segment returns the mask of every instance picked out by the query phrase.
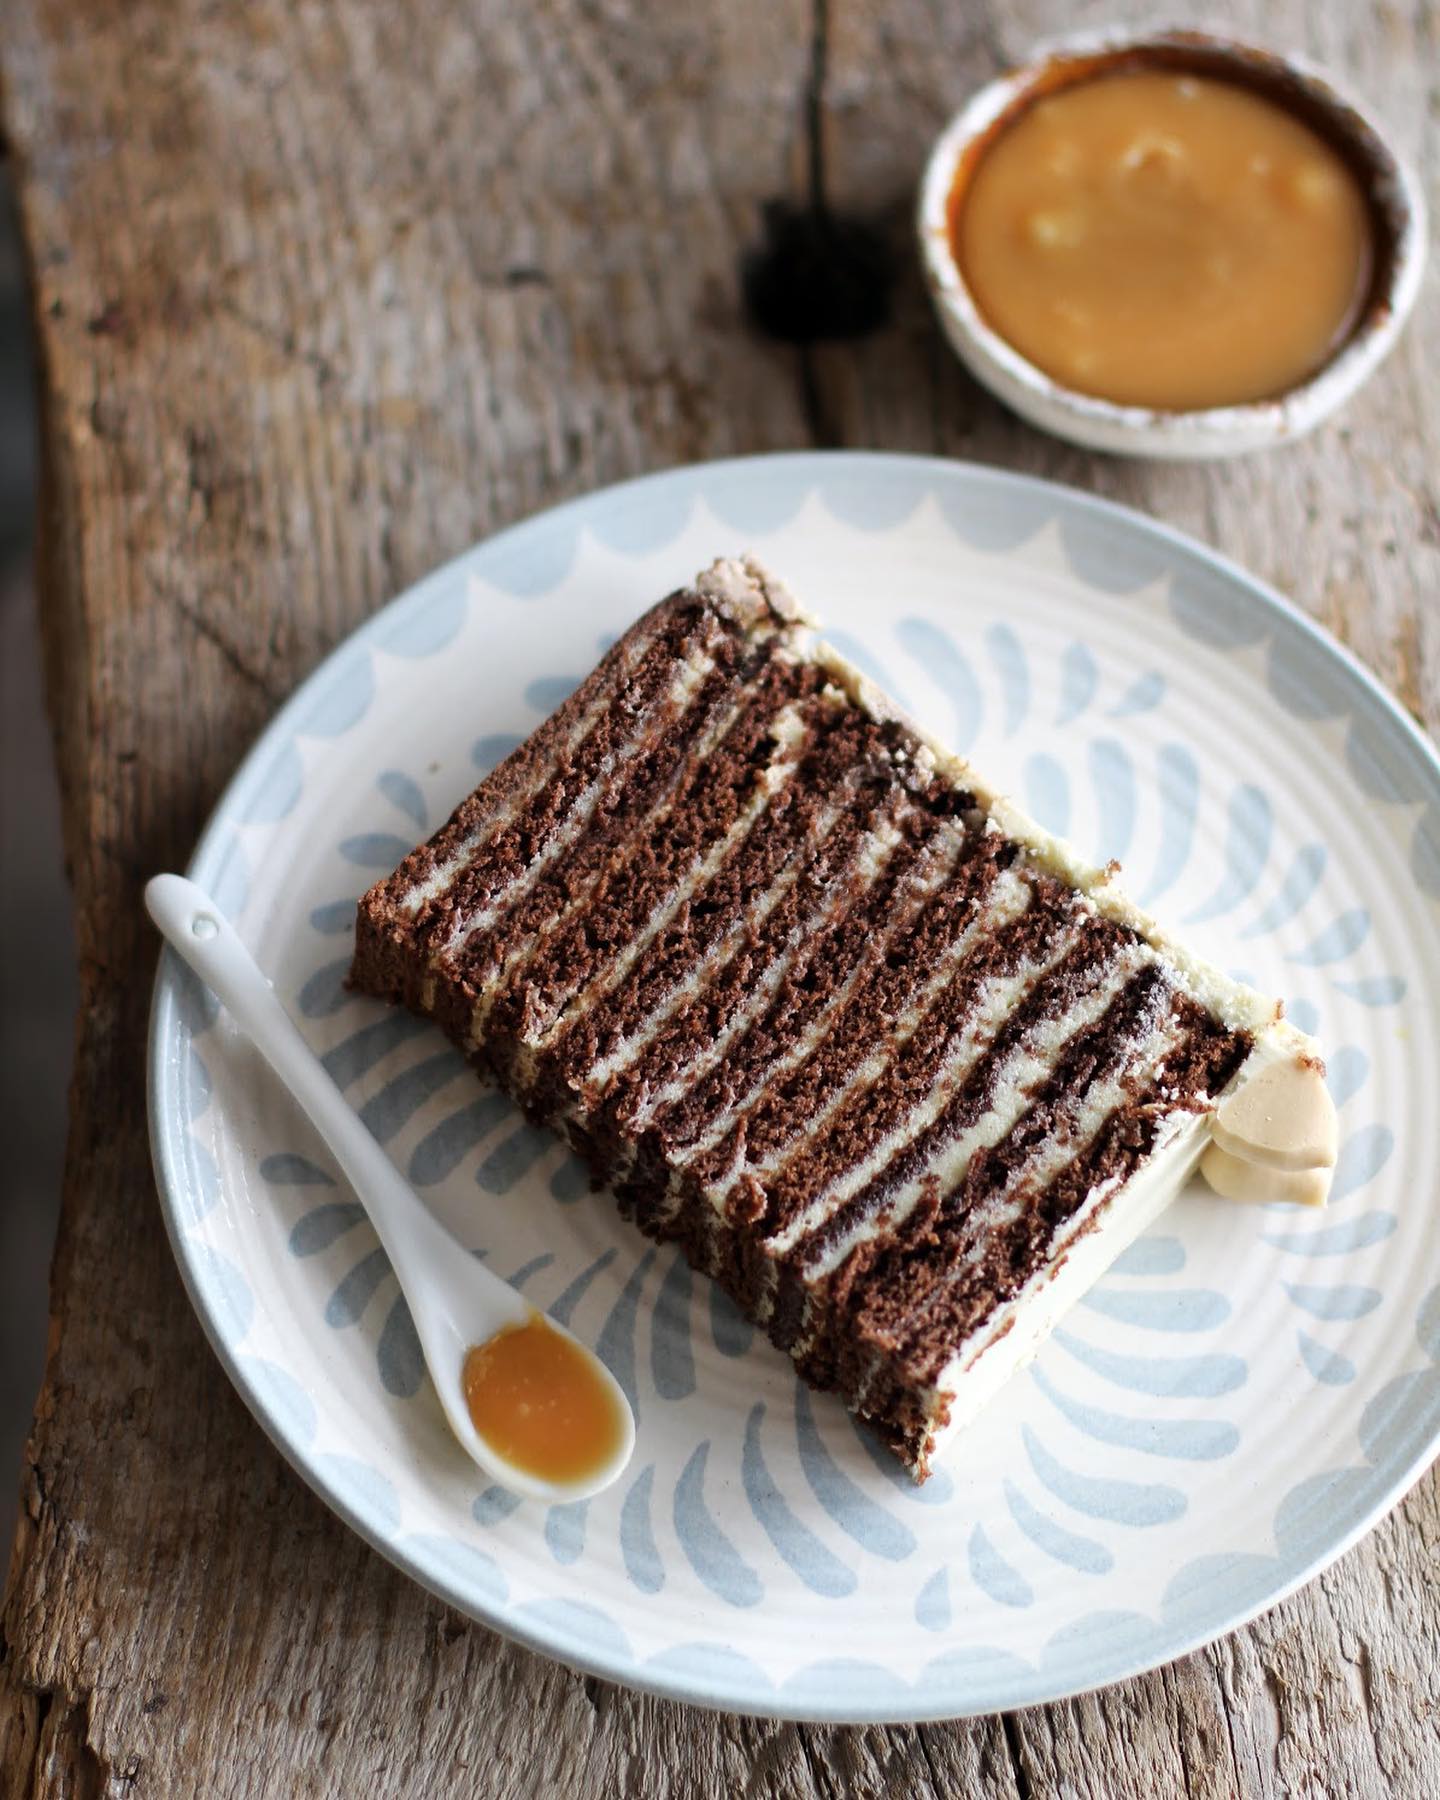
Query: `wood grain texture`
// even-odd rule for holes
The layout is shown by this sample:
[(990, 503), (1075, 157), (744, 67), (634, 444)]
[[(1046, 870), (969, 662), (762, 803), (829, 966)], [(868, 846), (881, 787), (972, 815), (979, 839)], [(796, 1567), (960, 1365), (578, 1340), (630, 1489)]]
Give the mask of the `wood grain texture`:
[[(1440, 1791), (1440, 1488), (1432, 1473), (1382, 1527), (1303, 1593), (1210, 1650), (1099, 1695), (1010, 1717), (916, 1728), (826, 1729), (705, 1714), (582, 1679), (469, 1624), (407, 1583), (338, 1524), (271, 1451), (206, 1349), (163, 1236), (145, 1137), (142, 1044), (155, 952), (138, 900), (145, 875), (182, 862), (233, 764), (283, 696), (344, 633), (410, 581), (485, 533), (556, 500), (659, 465), (818, 442), (940, 452), (1036, 471), (1134, 504), (1221, 546), (1336, 629), (1430, 727), (1440, 718), (1440, 517), (1435, 280), (1398, 352), (1340, 422), (1302, 446), (1231, 466), (1176, 468), (1099, 459), (1035, 435), (978, 392), (941, 344), (907, 246), (911, 194), (927, 141), (967, 91), (1045, 32), (1115, 16), (1111, 6), (1044, 0), (945, 6), (921, 0), (528, 0), (257, 0), (227, 7), (198, 0), (6, 0), (0, 27), (6, 133), (20, 180), (44, 383), (43, 623), (84, 982), (49, 1362), (23, 1478), (23, 1510), (0, 1627), (0, 1796), (351, 1794), (921, 1796), (1434, 1794)], [(891, 325), (862, 341), (787, 349), (746, 325), (738, 273), (765, 200), (809, 192), (886, 232), (901, 257)], [(1377, 104), (1430, 178), (1440, 166), (1439, 24), (1422, 0), (1371, 8), (1249, 0), (1228, 10), (1237, 27), (1329, 62)]]

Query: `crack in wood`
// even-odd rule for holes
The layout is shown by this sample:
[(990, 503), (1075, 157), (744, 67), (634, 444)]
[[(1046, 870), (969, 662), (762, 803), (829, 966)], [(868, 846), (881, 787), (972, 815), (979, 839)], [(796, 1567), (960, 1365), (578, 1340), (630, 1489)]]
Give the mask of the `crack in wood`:
[(830, 1800), (835, 1800), (835, 1793), (825, 1763), (812, 1739), (812, 1732), (814, 1728), (802, 1722), (797, 1722), (795, 1728), (798, 1741), (816, 1794), (826, 1796)]
[(814, 447), (826, 449), (843, 447), (843, 434), (827, 407), (817, 361), (817, 352), (812, 344), (801, 344), (797, 351), (802, 407)]
[(230, 669), (265, 698), (272, 706), (277, 705), (281, 696), (264, 674), (252, 667), (240, 651), (200, 609), (181, 595), (171, 593), (170, 600), (175, 609), (189, 624), (195, 633), (215, 648)]
[(581, 1677), (582, 1691), (598, 1722), (602, 1720), (606, 1711), (609, 1694), (608, 1685), (595, 1675), (586, 1674)]
[(808, 191), (811, 210), (819, 218), (827, 218), (829, 211), (825, 164), (824, 127), (824, 100), (827, 75), (829, 35), (829, 0), (812, 0), (809, 66), (804, 101), (807, 139)]
[[(27, 1510), (33, 1522), (37, 1522), (49, 1506), (48, 1486), (46, 1478), (38, 1461), (27, 1456), (24, 1467), (28, 1477), (26, 1485), (33, 1492), (26, 1495)], [(0, 1635), (0, 1647), (3, 1647), (3, 1635)]]
[(743, 258), (741, 278), (749, 312), (767, 336), (798, 346), (797, 370), (802, 408), (812, 442), (818, 447), (834, 448), (844, 440), (840, 425), (825, 401), (814, 345), (824, 341), (861, 338), (887, 322), (896, 264), (883, 230), (834, 206), (825, 157), (825, 108), (829, 60), (830, 0), (811, 0), (811, 28), (807, 66), (801, 97), (806, 166), (804, 200), (772, 199), (763, 206), (763, 244)]
[(1271, 1755), (1274, 1774), (1283, 1784), (1284, 1776), (1282, 1753), (1288, 1733), (1285, 1718), (1285, 1701), (1286, 1689), (1282, 1678), (1268, 1659), (1262, 1659), (1260, 1664), (1261, 1690), (1267, 1702), (1273, 1727), (1274, 1737)]
[(1231, 1703), (1231, 1683), (1224, 1678), (1220, 1666), (1221, 1658), (1225, 1655), (1234, 1673), (1235, 1653), (1232, 1646), (1217, 1646), (1202, 1654), (1216, 1681), (1220, 1691), (1220, 1710), (1225, 1726), (1231, 1765), (1237, 1792), (1240, 1788), (1240, 1760), (1236, 1737), (1235, 1710)]
[(1001, 1714), (1001, 1725), (1014, 1779), (1018, 1800), (1033, 1800), (1031, 1780), (1026, 1768), (1022, 1735), (1017, 1715), (1013, 1713)]
[(215, 299), (216, 310), (226, 315), (286, 360), (308, 368), (316, 376), (318, 385), (325, 385), (335, 380), (336, 372), (334, 364), (322, 352), (300, 347), (293, 331), (273, 327), (263, 320), (252, 315), (228, 296), (221, 295)]
[(1354, 1655), (1345, 1657), (1345, 1667), (1350, 1677), (1350, 1684), (1357, 1697), (1374, 1746), (1377, 1764), (1388, 1775), (1393, 1776), (1391, 1765), (1392, 1760), (1383, 1727), (1381, 1711), (1374, 1688), (1372, 1664), (1368, 1648), (1363, 1641), (1356, 1644)]
[(916, 1726), (916, 1740), (928, 1773), (932, 1793), (936, 1800), (945, 1800), (946, 1791), (936, 1768), (925, 1724)]
[(77, 1697), (59, 1684), (37, 1685), (20, 1682), (0, 1637), (0, 1788), (14, 1800), (45, 1794), (65, 1795), (65, 1800), (100, 1800), (104, 1795), (131, 1788), (138, 1777), (142, 1760), (133, 1755), (122, 1770), (111, 1770), (90, 1736), (90, 1696)]
[[(1182, 1705), (1176, 1696), (1174, 1701), (1178, 1727), (1176, 1734), (1176, 1746), (1181, 1768), (1181, 1773), (1186, 1796), (1192, 1796), (1197, 1792), (1193, 1776), (1188, 1733), (1185, 1728)], [(1173, 1692), (1173, 1685), (1167, 1678), (1162, 1684)], [(1168, 1670), (1164, 1672), (1168, 1678)]]

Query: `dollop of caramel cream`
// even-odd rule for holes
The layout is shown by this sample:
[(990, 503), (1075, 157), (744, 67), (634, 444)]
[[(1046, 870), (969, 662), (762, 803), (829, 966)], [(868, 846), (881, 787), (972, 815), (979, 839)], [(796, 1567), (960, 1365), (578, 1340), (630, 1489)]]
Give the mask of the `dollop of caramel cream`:
[(1200, 1171), (1214, 1191), (1230, 1199), (1253, 1203), (1285, 1202), (1316, 1207), (1326, 1203), (1338, 1150), (1337, 1114), (1320, 1064), (1314, 1057), (1298, 1054), (1266, 1066), (1219, 1105), (1211, 1119), (1212, 1141), (1201, 1160)]

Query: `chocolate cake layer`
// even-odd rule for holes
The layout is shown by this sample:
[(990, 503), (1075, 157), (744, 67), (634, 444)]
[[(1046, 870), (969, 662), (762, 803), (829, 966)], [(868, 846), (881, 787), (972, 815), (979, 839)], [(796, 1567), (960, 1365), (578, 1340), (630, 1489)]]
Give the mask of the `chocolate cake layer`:
[(1011, 1354), (1039, 1341), (1044, 1313), (1092, 1261), (1097, 1272), (1188, 1172), (1201, 1142), (1196, 1128), (1275, 1015), (1267, 1002), (1173, 954), (1109, 888), (1109, 872), (1087, 871), (912, 728), (809, 633), (785, 591), (751, 564), (722, 563), (640, 619), (561, 709), (463, 803), (446, 826), (360, 901), (353, 983), (429, 1015), (536, 1120), (561, 1130), (647, 1233), (679, 1243), (819, 1386), (836, 1389), (917, 1475)]

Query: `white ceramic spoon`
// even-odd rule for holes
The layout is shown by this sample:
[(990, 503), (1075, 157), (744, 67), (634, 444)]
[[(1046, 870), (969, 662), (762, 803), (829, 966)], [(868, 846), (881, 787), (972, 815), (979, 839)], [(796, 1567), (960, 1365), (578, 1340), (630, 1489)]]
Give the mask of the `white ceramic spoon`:
[[(429, 1212), (398, 1172), (312, 1052), (236, 932), (201, 888), (185, 878), (167, 874), (154, 877), (144, 891), (149, 912), (166, 939), (216, 994), (320, 1132), (369, 1215), (408, 1302), (431, 1377), (447, 1419), (460, 1444), (496, 1482), (529, 1498), (554, 1502), (581, 1500), (616, 1480), (630, 1459), (635, 1439), (634, 1414), (610, 1370), (584, 1345), (578, 1346), (602, 1378), (616, 1409), (616, 1446), (608, 1462), (583, 1478), (568, 1482), (546, 1481), (510, 1464), (475, 1430), (462, 1389), (462, 1367), (467, 1350), (508, 1326), (523, 1325), (535, 1312), (516, 1290), (474, 1258)], [(573, 1335), (552, 1323), (552, 1328), (578, 1344)]]

